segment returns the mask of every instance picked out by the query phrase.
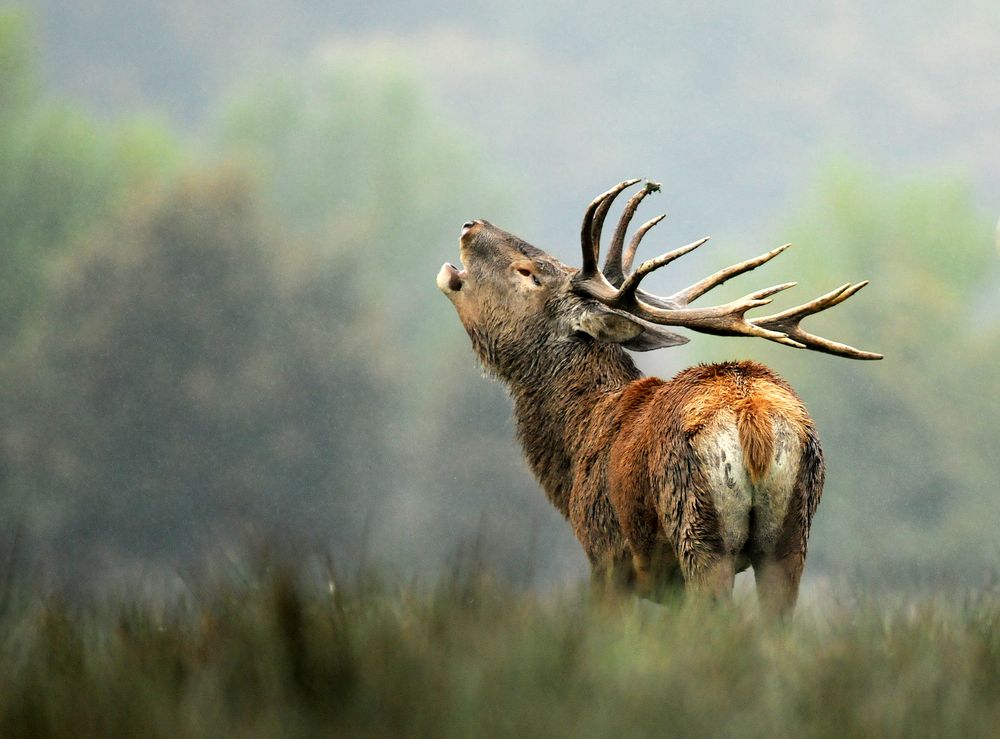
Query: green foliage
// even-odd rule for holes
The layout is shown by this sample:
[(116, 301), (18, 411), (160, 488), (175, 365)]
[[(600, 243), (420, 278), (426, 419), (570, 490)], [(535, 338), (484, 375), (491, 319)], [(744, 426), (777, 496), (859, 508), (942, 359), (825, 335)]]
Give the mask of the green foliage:
[(31, 97), (32, 72), (28, 44), (29, 35), (25, 29), (25, 20), (20, 14), (9, 11), (0, 11), (0, 121), (19, 112)]
[[(239, 170), (185, 177), (174, 188), (151, 177), (175, 159), (171, 142), (141, 125), (106, 126), (34, 94), (1, 132), (0, 219), (8, 261), (3, 319), (18, 340), (4, 359), (0, 441), (0, 510), (7, 519), (26, 522), (30, 540), (48, 553), (55, 573), (85, 589), (142, 566), (183, 568), (202, 546), (270, 532), (281, 538), (331, 541), (339, 559), (350, 560), (369, 547), (398, 560), (435, 566), (473, 532), (490, 543), (487, 557), (531, 573), (539, 518), (549, 507), (524, 472), (505, 421), (510, 411), (499, 389), (481, 384), (453, 315), (433, 284), (443, 252), (428, 245), (454, 242), (460, 222), (502, 201), (497, 176), (440, 116), (433, 103), (393, 57), (346, 58), (314, 64), (292, 79), (264, 81), (237, 95), (222, 113), (209, 156), (240, 160)], [(468, 493), (493, 485), (513, 491), (519, 504), (512, 515), (501, 497), (496, 505)], [(9, 43), (12, 70), (30, 67), (24, 34)], [(441, 526), (456, 526), (456, 537), (440, 537)], [(489, 431), (475, 419), (492, 419)]]
[[(355, 256), (343, 278), (359, 289), (359, 299), (378, 339), (369, 360), (391, 376), (398, 395), (371, 397), (373, 410), (392, 402), (390, 432), (396, 441), (391, 463), (379, 471), (396, 492), (388, 505), (379, 507), (373, 521), (374, 547), (400, 561), (439, 564), (462, 539), (474, 533), (486, 541), (489, 560), (526, 572), (537, 550), (539, 521), (546, 521), (545, 552), (553, 551), (561, 523), (525, 471), (509, 427), (510, 405), (500, 389), (481, 380), (453, 310), (437, 289), (433, 278), (444, 259), (456, 260), (459, 224), (486, 213), (502, 222), (509, 198), (508, 174), (479, 155), (475, 146), (408, 70), (406, 60), (381, 49), (365, 54), (335, 53), (302, 66), (297, 74), (262, 80), (232, 98), (217, 115), (215, 146), (250, 166), (261, 183), (272, 214), (284, 230), (301, 234), (322, 252)], [(438, 536), (443, 526), (460, 533), (453, 537)], [(503, 497), (487, 493), (502, 489)]]
[(174, 143), (161, 127), (149, 121), (136, 121), (118, 126), (104, 126), (74, 109), (41, 99), (35, 83), (24, 23), (16, 15), (0, 14), (0, 242), (4, 267), (0, 272), (0, 340), (7, 344), (19, 336), (27, 319), (39, 304), (44, 270), (49, 260), (107, 212), (121, 193), (171, 169), (178, 158)]
[(300, 539), (333, 537), (345, 547), (381, 491), (370, 460), (383, 457), (382, 412), (393, 396), (363, 356), (368, 336), (357, 318), (359, 301), (351, 283), (338, 280), (345, 262), (273, 237), (260, 216), (260, 207), (239, 172), (187, 176), (169, 190), (143, 192), (61, 261), (32, 344), (13, 364), (5, 381), (19, 390), (9, 398), (7, 438), (12, 451), (13, 489), (4, 503), (8, 515), (28, 517), (32, 530), (66, 563), (60, 577), (109, 575), (120, 562), (185, 563), (200, 546), (217, 545), (248, 526), (295, 532)]
[(608, 736), (840, 737), (845, 736), (990, 736), (1000, 719), (996, 688), (1000, 673), (1000, 600), (994, 591), (892, 600), (862, 598), (851, 605), (835, 600), (801, 611), (791, 627), (761, 621), (747, 605), (717, 610), (698, 605), (658, 607), (638, 601), (594, 604), (574, 593), (542, 599), (479, 579), (445, 582), (429, 591), (372, 584), (304, 587), (288, 574), (266, 577), (250, 586), (194, 589), (185, 603), (171, 609), (126, 601), (79, 613), (51, 601), (23, 600), (0, 614), (0, 732), (5, 736)]
[(219, 115), (219, 146), (241, 153), (256, 165), (277, 210), (286, 223), (336, 243), (353, 237), (364, 242), (369, 268), (364, 275), (373, 288), (410, 281), (413, 268), (429, 263), (425, 248), (446, 238), (454, 242), (458, 223), (450, 222), (466, 209), (485, 202), (504, 210), (501, 177), (477, 155), (471, 141), (440, 112), (414, 77), (405, 71), (404, 61), (386, 53), (332, 59), (305, 66), (291, 82), (288, 76), (262, 81), (231, 101)]
[[(995, 551), (993, 524), (1000, 512), (987, 461), (1000, 455), (1000, 443), (990, 427), (1000, 415), (1000, 398), (988, 389), (1000, 382), (995, 327), (991, 351), (989, 325), (1000, 326), (1000, 318), (985, 300), (995, 292), (998, 264), (991, 243), (991, 220), (976, 211), (967, 187), (946, 179), (907, 182), (881, 181), (873, 172), (836, 170), (817, 191), (819, 202), (804, 212), (792, 232), (802, 251), (816, 257), (809, 282), (818, 285), (820, 273), (874, 278), (874, 282), (850, 309), (814, 322), (833, 336), (853, 338), (886, 354), (886, 360), (872, 367), (856, 368), (835, 364), (826, 379), (813, 375), (802, 386), (814, 407), (833, 421), (826, 430), (833, 460), (840, 462), (832, 471), (828, 499), (844, 517), (818, 530), (831, 541), (856, 537), (882, 543), (876, 556), (883, 561), (883, 576), (902, 571), (963, 570), (969, 575), (982, 571), (983, 556)], [(863, 560), (831, 553), (830, 559), (838, 565), (862, 566)], [(830, 387), (845, 387), (844, 394), (830, 394)]]
[(306, 72), (302, 79), (292, 84), (284, 79), (262, 83), (226, 111), (222, 133), (225, 143), (247, 151), (268, 175), (277, 205), (290, 222), (306, 224), (319, 231), (333, 223), (340, 224), (352, 213), (367, 215), (382, 210), (399, 228), (399, 221), (409, 208), (396, 208), (415, 188), (413, 173), (424, 171), (442, 156), (469, 157), (444, 131), (435, 131), (425, 103), (411, 79), (387, 61), (362, 65), (325, 65)]

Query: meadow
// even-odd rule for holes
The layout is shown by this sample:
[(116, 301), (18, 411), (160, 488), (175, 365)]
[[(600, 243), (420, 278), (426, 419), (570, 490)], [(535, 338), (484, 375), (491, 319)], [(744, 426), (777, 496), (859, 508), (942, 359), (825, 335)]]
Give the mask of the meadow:
[(563, 736), (916, 737), (993, 735), (1000, 720), (1000, 592), (993, 585), (973, 590), (889, 596), (875, 591), (809, 599), (789, 625), (763, 622), (750, 595), (724, 607), (677, 603), (660, 606), (631, 599), (595, 601), (585, 589), (543, 594), (509, 587), (481, 574), (452, 575), (432, 586), (367, 577), (344, 584), (275, 568), (238, 583), (193, 588), (168, 604), (122, 597), (82, 606), (11, 587), (4, 597), (0, 619), (0, 736), (23, 736)]

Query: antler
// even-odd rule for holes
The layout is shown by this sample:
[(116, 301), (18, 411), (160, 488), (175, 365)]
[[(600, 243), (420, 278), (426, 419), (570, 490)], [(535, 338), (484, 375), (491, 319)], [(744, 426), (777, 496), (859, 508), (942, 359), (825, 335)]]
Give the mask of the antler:
[(869, 284), (868, 279), (856, 284), (846, 283), (840, 287), (812, 301), (776, 314), (752, 320), (755, 325), (783, 332), (789, 337), (810, 349), (855, 359), (875, 360), (882, 359), (883, 355), (854, 348), (848, 345), (823, 338), (804, 331), (798, 324), (805, 317), (832, 307), (844, 301)]
[(622, 182), (596, 198), (586, 210), (581, 231), (583, 267), (573, 278), (574, 291), (653, 324), (679, 326), (715, 335), (756, 336), (797, 348), (804, 348), (856, 359), (881, 359), (882, 355), (861, 350), (808, 333), (799, 326), (803, 318), (839, 304), (868, 284), (867, 280), (853, 285), (849, 283), (808, 303), (763, 318), (747, 319), (744, 315), (750, 310), (770, 303), (774, 294), (795, 286), (795, 282), (784, 283), (753, 292), (729, 303), (705, 308), (690, 308), (689, 304), (712, 289), (771, 260), (791, 245), (785, 244), (759, 256), (725, 268), (669, 296), (658, 296), (639, 290), (639, 284), (646, 275), (693, 251), (708, 241), (707, 237), (644, 262), (630, 272), (635, 252), (644, 235), (665, 216), (659, 216), (643, 224), (637, 231), (627, 249), (623, 251), (624, 238), (638, 205), (647, 194), (660, 190), (659, 183), (649, 182), (627, 202), (609, 249), (603, 271), (598, 270), (601, 231), (607, 214), (614, 200), (621, 192), (640, 181), (636, 179)]

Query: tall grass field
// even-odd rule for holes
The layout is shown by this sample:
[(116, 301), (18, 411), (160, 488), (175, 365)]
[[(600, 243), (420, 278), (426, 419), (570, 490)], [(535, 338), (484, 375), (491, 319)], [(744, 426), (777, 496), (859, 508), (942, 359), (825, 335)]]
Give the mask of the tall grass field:
[(0, 624), (0, 737), (434, 736), (713, 737), (994, 737), (1000, 729), (1000, 592), (991, 587), (945, 595), (828, 597), (802, 605), (791, 624), (767, 623), (757, 615), (752, 596), (723, 607), (679, 603), (661, 605), (630, 599), (596, 601), (585, 590), (543, 595), (505, 587), (483, 576), (453, 578), (432, 587), (390, 585), (367, 577), (347, 586), (307, 581), (284, 571), (243, 582), (193, 590), (167, 605), (121, 598), (82, 606), (12, 588), (3, 596)]

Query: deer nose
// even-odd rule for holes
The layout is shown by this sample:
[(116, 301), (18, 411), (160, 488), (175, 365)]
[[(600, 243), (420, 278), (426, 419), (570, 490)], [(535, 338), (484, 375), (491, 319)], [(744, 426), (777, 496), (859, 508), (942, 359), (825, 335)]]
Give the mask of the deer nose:
[(462, 237), (466, 236), (476, 225), (480, 224), (480, 221), (476, 220), (474, 221), (467, 221), (463, 224), (461, 232)]

